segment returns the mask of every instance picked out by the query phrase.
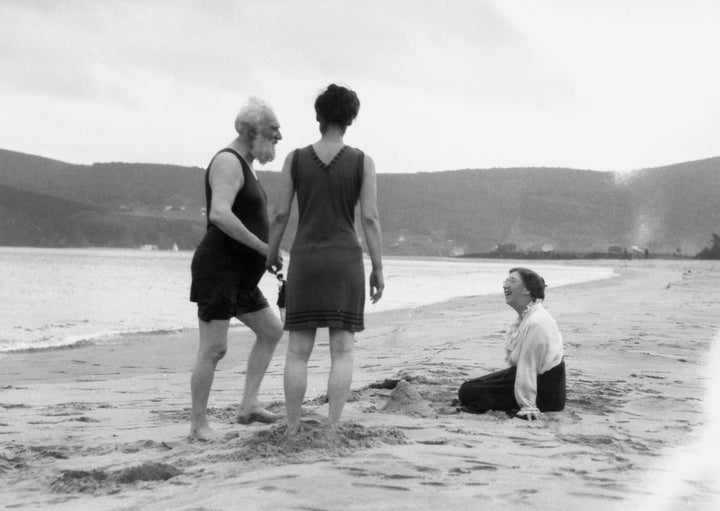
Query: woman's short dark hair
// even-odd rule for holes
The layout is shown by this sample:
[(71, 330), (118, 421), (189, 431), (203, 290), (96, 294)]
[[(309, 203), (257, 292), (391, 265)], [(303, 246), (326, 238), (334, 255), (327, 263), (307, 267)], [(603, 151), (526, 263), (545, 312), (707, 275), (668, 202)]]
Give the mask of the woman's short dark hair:
[(544, 300), (545, 296), (544, 292), (546, 285), (544, 279), (537, 273), (529, 269), (520, 267), (510, 269), (509, 273), (518, 272), (525, 287), (530, 293), (533, 299), (539, 299)]
[(317, 97), (314, 105), (318, 120), (322, 124), (339, 126), (344, 128), (352, 124), (358, 113), (360, 105), (360, 102), (356, 93), (350, 89), (335, 84), (331, 84)]

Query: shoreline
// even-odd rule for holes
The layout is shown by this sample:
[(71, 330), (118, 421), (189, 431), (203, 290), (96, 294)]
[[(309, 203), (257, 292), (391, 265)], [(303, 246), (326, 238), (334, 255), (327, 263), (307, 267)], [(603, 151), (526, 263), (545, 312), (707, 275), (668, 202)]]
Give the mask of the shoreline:
[[(209, 405), (213, 427), (224, 437), (217, 443), (188, 443), (189, 377), (196, 347), (194, 331), (120, 345), (87, 347), (47, 359), (48, 366), (34, 369), (32, 357), (14, 360), (12, 382), (0, 387), (0, 439), (0, 475), (7, 483), (6, 504), (18, 508), (191, 509), (231, 509), (241, 500), (247, 509), (468, 509), (655, 509), (714, 509), (720, 502), (720, 467), (697, 457), (706, 432), (712, 427), (707, 390), (714, 384), (708, 363), (720, 324), (718, 316), (720, 264), (650, 260), (617, 264), (619, 277), (548, 289), (546, 305), (563, 332), (568, 370), (568, 406), (538, 423), (527, 423), (495, 412), (479, 415), (458, 412), (451, 404), (461, 381), (503, 367), (502, 333), (514, 318), (499, 294), (459, 298), (436, 304), (366, 315), (366, 330), (357, 336), (354, 380), (338, 437), (326, 437), (321, 429), (311, 429), (315, 441), (297, 452), (278, 435), (282, 427), (232, 424), (243, 385), (248, 333), (231, 330), (229, 352), (219, 365)], [(96, 482), (90, 489), (62, 478), (63, 470), (103, 471), (111, 481), (119, 471), (153, 461), (172, 467), (179, 472), (167, 481)], [(329, 363), (326, 335), (319, 335), (310, 363), (304, 414), (311, 422), (328, 414), (323, 400)], [(426, 415), (408, 407), (391, 413), (382, 410), (393, 391), (367, 386), (387, 378), (402, 378), (410, 383), (430, 410)], [(285, 335), (266, 374), (259, 399), (281, 409)], [(692, 452), (693, 473), (675, 473), (671, 461), (679, 451)], [(674, 483), (657, 487), (658, 478)]]
[[(97, 381), (105, 379), (119, 379), (157, 373), (160, 368), (174, 373), (192, 370), (198, 333), (198, 327), (182, 327), (173, 331), (128, 333), (109, 337), (107, 341), (97, 342), (90, 340), (71, 345), (4, 352), (0, 352), (0, 370), (6, 384), (18, 384), (29, 381), (47, 383), (71, 382), (78, 377), (91, 378)], [(366, 330), (388, 323), (399, 317), (412, 317), (417, 310), (453, 308), (458, 301), (475, 300), (483, 302), (491, 296), (493, 302), (502, 303), (500, 299), (502, 292), (497, 293), (457, 297), (429, 304), (366, 313)], [(232, 322), (228, 335), (228, 354), (218, 365), (218, 370), (223, 370), (240, 360), (246, 360), (254, 340), (252, 332), (243, 324)], [(562, 285), (551, 289), (558, 289), (587, 285), (619, 277), (615, 274), (605, 278)], [(287, 332), (276, 349), (275, 357), (285, 353), (287, 343)], [(318, 342), (328, 337), (322, 330), (318, 330)], [(125, 362), (131, 359), (137, 361), (140, 365), (129, 365)], [(587, 265), (592, 267), (615, 266), (616, 265)], [(362, 339), (364, 332), (355, 337)], [(187, 362), (187, 368), (183, 369), (183, 362)], [(166, 361), (162, 361), (163, 356), (169, 357)], [(494, 265), (501, 263), (490, 260)], [(446, 258), (434, 258), (441, 261)], [(188, 352), (192, 355), (186, 359)]]
[[(0, 349), (0, 361), (5, 357), (38, 354), (48, 351), (52, 352), (73, 349), (82, 349), (94, 346), (112, 346), (123, 343), (129, 339), (142, 339), (148, 341), (162, 336), (191, 331), (197, 328), (196, 323), (189, 324), (179, 319), (174, 326), (166, 325), (146, 326), (140, 329), (118, 329), (111, 325), (105, 325), (106, 330), (67, 334), (61, 338), (48, 337), (40, 346), (33, 346), (34, 341), (21, 341), (22, 348), (4, 351)], [(615, 274), (597, 275), (598, 270), (611, 270), (614, 264), (577, 264), (573, 261), (548, 261), (543, 263), (529, 265), (544, 269), (562, 269), (558, 275), (560, 282), (556, 287), (602, 279), (615, 278)], [(509, 268), (514, 265), (526, 263), (537, 263), (537, 261), (465, 260), (440, 257), (427, 258), (398, 257), (394, 260), (400, 263), (410, 261), (414, 262), (449, 263), (467, 266), (472, 269), (474, 264), (480, 264), (487, 270), (500, 267)], [(406, 303), (413, 300), (407, 298), (401, 303), (393, 302), (393, 297), (388, 297), (377, 306), (371, 305), (366, 306), (366, 317), (380, 313), (402, 312), (403, 310), (443, 303), (456, 298), (440, 292), (440, 296), (434, 296), (435, 301), (428, 301), (424, 303)], [(463, 293), (460, 297), (477, 296), (495, 294), (494, 290), (489, 293), (483, 280), (478, 281), (480, 294), (472, 293), (479, 289), (467, 286), (473, 282), (472, 278), (460, 284), (456, 291)], [(589, 267), (596, 274), (583, 277), (579, 277), (576, 270), (573, 276), (573, 269)], [(400, 277), (400, 296), (408, 295), (408, 280)], [(247, 327), (234, 320), (230, 327), (243, 329)], [(266, 283), (263, 292), (271, 296), (275, 289), (265, 289)], [(568, 278), (568, 271), (575, 282), (565, 283)], [(277, 314), (277, 307), (271, 302), (272, 310)], [(188, 307), (188, 312), (194, 312), (194, 307)], [(423, 300), (427, 300), (431, 296), (423, 296)], [(456, 280), (452, 286), (459, 285)], [(86, 319), (80, 323), (88, 323)], [(552, 287), (552, 277), (549, 286)], [(378, 312), (372, 312), (377, 307)], [(476, 273), (473, 278), (478, 278)]]

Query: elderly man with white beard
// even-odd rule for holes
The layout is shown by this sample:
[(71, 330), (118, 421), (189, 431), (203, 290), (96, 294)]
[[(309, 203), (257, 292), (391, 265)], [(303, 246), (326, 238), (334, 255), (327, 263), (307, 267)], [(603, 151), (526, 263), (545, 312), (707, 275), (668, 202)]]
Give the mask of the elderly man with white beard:
[(275, 158), (275, 145), (282, 138), (278, 121), (271, 107), (260, 98), (252, 98), (240, 109), (235, 122), (236, 138), (212, 158), (205, 175), (205, 189), (207, 205), (207, 232), (194, 254), (191, 266), (192, 279), (190, 300), (198, 304), (199, 332), (199, 349), (191, 380), (192, 410), (190, 440), (210, 440), (215, 436), (207, 421), (206, 410), (217, 362), (226, 354), (229, 319), (235, 317), (254, 331), (257, 337), (248, 360), (244, 393), (237, 421), (242, 424), (257, 422), (272, 423), (281, 417), (264, 409), (258, 403), (257, 395), (265, 372), (283, 332), (282, 324), (257, 286), (264, 272), (268, 246), (268, 219), (265, 193), (252, 166), (255, 159), (263, 165)]

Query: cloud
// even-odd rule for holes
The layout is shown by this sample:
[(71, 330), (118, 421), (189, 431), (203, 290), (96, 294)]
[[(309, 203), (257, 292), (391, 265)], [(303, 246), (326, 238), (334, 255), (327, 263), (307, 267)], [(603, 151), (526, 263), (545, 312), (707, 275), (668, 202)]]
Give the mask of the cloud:
[[(400, 171), (489, 166), (548, 165), (606, 169), (641, 167), (711, 155), (716, 146), (711, 135), (720, 123), (720, 106), (715, 96), (720, 80), (710, 57), (720, 40), (710, 21), (719, 8), (693, 0), (681, 9), (671, 3), (584, 3), (560, 1), (537, 2), (380, 0), (317, 1), (108, 1), (77, 0), (66, 2), (0, 2), (0, 61), (4, 74), (0, 87), (0, 104), (9, 117), (34, 115), (28, 124), (63, 128), (61, 133), (47, 134), (0, 121), (0, 136), (20, 150), (50, 143), (66, 150), (49, 156), (77, 155), (77, 139), (92, 131), (94, 144), (82, 151), (84, 162), (118, 159), (118, 141), (135, 150), (125, 158), (176, 163), (204, 161), (206, 153), (232, 135), (230, 118), (242, 99), (256, 93), (274, 103), (285, 132), (284, 149), (307, 143), (318, 135), (311, 104), (322, 87), (334, 81), (356, 88), (362, 102), (360, 117), (349, 133), (355, 145), (369, 144), (375, 159), (389, 170)], [(143, 142), (152, 139), (161, 140), (160, 148)]]

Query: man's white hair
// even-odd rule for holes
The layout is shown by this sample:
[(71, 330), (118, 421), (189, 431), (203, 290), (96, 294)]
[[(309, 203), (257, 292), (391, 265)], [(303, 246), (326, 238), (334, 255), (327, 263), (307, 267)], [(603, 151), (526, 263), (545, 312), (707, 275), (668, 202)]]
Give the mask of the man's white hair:
[(242, 106), (235, 119), (235, 130), (239, 135), (244, 136), (254, 133), (267, 118), (275, 115), (270, 104), (264, 100), (258, 97), (251, 97), (246, 104)]

